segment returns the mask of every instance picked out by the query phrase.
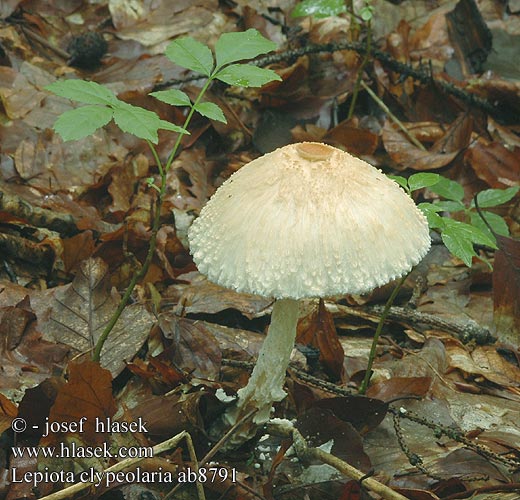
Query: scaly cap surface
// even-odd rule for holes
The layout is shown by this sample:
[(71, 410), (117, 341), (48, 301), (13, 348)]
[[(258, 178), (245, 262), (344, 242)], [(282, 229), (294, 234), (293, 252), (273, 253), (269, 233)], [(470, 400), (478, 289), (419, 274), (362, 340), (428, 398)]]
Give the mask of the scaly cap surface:
[(331, 146), (310, 142), (285, 146), (252, 161), (231, 176), (213, 195), (192, 225), (188, 234), (191, 252), (200, 272), (217, 284), (242, 292), (277, 298), (323, 297), (347, 293), (365, 293), (406, 273), (425, 256), (431, 246), (427, 220), (410, 197), (393, 181), (367, 163)]

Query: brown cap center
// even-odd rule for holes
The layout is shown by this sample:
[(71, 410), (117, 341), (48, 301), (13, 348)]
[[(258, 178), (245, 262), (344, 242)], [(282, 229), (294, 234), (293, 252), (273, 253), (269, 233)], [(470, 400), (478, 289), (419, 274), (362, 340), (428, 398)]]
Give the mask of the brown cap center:
[(296, 146), (296, 149), (300, 157), (313, 161), (326, 160), (334, 152), (334, 148), (331, 147), (325, 144), (315, 143), (301, 143)]

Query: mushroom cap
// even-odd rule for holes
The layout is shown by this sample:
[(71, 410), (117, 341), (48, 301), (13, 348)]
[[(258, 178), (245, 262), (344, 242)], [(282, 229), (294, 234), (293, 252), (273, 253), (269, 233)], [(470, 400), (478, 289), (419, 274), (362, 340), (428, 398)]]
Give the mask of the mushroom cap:
[(222, 184), (204, 207), (188, 232), (191, 252), (200, 272), (217, 284), (242, 292), (277, 298), (324, 297), (347, 293), (364, 293), (405, 274), (427, 254), (431, 244), (427, 219), (400, 186), (371, 165), (336, 148), (321, 143), (305, 142), (282, 147), (252, 161), (241, 168)]

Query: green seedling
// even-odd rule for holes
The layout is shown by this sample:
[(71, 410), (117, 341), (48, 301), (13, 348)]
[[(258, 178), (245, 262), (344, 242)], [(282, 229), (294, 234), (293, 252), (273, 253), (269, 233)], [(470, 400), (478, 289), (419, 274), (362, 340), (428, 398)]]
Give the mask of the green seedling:
[[(421, 203), (417, 205), (427, 217), (430, 228), (439, 232), (444, 244), (452, 254), (459, 258), (469, 267), (471, 266), (472, 258), (478, 256), (474, 248), (475, 243), (495, 249), (497, 248), (495, 237), (477, 212), (473, 201), (468, 205), (463, 203), (464, 193), (463, 187), (457, 182), (432, 173), (418, 173), (411, 176), (407, 179), (401, 176), (389, 176), (409, 193), (426, 187), (431, 191), (443, 198), (432, 203)], [(477, 194), (477, 202), (480, 208), (490, 208), (499, 206), (511, 200), (519, 192), (520, 188), (516, 186), (504, 189), (488, 189)], [(509, 230), (506, 222), (501, 216), (483, 209), (481, 214), (497, 235), (509, 236)], [(465, 221), (458, 220), (440, 215), (444, 213), (457, 214)]]
[[(147, 180), (148, 186), (158, 192), (148, 252), (142, 267), (133, 276), (114, 314), (96, 343), (92, 358), (99, 362), (103, 345), (127, 304), (135, 286), (146, 274), (155, 251), (157, 233), (159, 229), (161, 208), (166, 190), (166, 176), (178, 151), (183, 135), (189, 134), (188, 127), (195, 112), (215, 121), (226, 122), (224, 114), (218, 105), (203, 100), (204, 95), (214, 80), (219, 80), (230, 85), (245, 87), (260, 87), (268, 82), (282, 79), (274, 71), (247, 64), (243, 62), (276, 49), (276, 44), (263, 37), (257, 30), (250, 29), (244, 32), (224, 33), (216, 42), (214, 51), (200, 42), (190, 37), (179, 38), (170, 43), (165, 53), (172, 62), (204, 77), (205, 81), (198, 95), (193, 102), (183, 90), (175, 89), (153, 92), (149, 94), (161, 101), (174, 106), (182, 106), (188, 108), (183, 125), (173, 124), (160, 118), (156, 113), (122, 101), (108, 88), (95, 82), (80, 80), (57, 81), (45, 88), (59, 96), (81, 103), (81, 107), (63, 113), (54, 124), (54, 129), (65, 141), (81, 139), (90, 135), (113, 120), (120, 129), (146, 141), (156, 162), (160, 177), (158, 185), (153, 178)], [(158, 131), (161, 129), (177, 133), (178, 137), (165, 163), (161, 161), (155, 146), (158, 142)]]

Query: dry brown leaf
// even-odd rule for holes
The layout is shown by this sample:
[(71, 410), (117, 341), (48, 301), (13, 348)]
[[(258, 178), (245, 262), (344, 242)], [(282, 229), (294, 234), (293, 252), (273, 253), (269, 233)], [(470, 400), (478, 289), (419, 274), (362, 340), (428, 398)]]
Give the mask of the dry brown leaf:
[(190, 320), (182, 318), (170, 313), (162, 313), (159, 318), (159, 325), (164, 335), (173, 341), (173, 351), (172, 360), (174, 364), (189, 373), (191, 373), (199, 378), (214, 380), (218, 378), (222, 354), (217, 341), (206, 327), (203, 322)]
[(188, 314), (201, 314), (199, 313), (214, 314), (229, 309), (235, 309), (239, 311), (247, 318), (251, 319), (262, 316), (267, 314), (267, 309), (274, 301), (269, 298), (264, 298), (257, 295), (238, 293), (210, 282), (205, 278), (199, 275), (184, 291), (182, 296), (179, 300), (179, 313)]
[(335, 380), (345, 381), (345, 371), (343, 363), (344, 359), (344, 352), (336, 331), (331, 313), (325, 307), (323, 299), (320, 299), (318, 309), (315, 308), (311, 315), (301, 319), (298, 323), (296, 343), (314, 347), (319, 351), (319, 360), (326, 373)]
[[(118, 306), (119, 300), (111, 295), (109, 285), (108, 266), (101, 258), (93, 258), (83, 262), (73, 282), (56, 290), (49, 320), (42, 327), (46, 333), (56, 341), (67, 345), (79, 354), (90, 354), (111, 316)], [(118, 321), (108, 337), (101, 354), (101, 365), (111, 371), (114, 377), (125, 368), (125, 360), (130, 360), (140, 348), (144, 340), (148, 335), (153, 320), (142, 304), (135, 304), (126, 307)]]
[[(109, 371), (102, 368), (98, 363), (88, 360), (81, 363), (69, 363), (69, 377), (68, 382), (59, 388), (55, 401), (49, 413), (49, 422), (57, 422), (78, 423), (84, 418), (83, 432), (81, 434), (81, 441), (91, 444), (100, 444), (107, 440), (108, 432), (99, 432), (100, 428), (96, 429), (96, 421), (106, 423), (106, 419), (114, 416), (116, 408), (112, 393), (112, 377)], [(43, 438), (45, 443), (55, 442), (59, 435), (54, 433), (47, 438)]]
[(496, 347), (490, 346), (477, 346), (472, 353), (468, 352), (467, 348), (458, 341), (445, 339), (446, 350), (449, 360), (450, 369), (459, 369), (467, 376), (476, 377), (480, 376), (496, 384), (505, 388), (520, 385), (520, 369), (504, 360), (496, 351)]
[(516, 147), (511, 150), (496, 142), (489, 143), (480, 137), (479, 140), (469, 148), (465, 155), (465, 161), (469, 164), (476, 174), (478, 178), (484, 180), (491, 188), (506, 188), (520, 184), (520, 148)]
[(11, 427), (11, 423), (14, 417), (16, 417), (18, 413), (18, 407), (13, 403), (4, 395), (0, 392), (0, 435), (6, 430)]
[(498, 236), (497, 238), (499, 249), (495, 254), (494, 268), (493, 273), (493, 300), (494, 307), (493, 318), (499, 340), (516, 348), (520, 347), (520, 242), (503, 236)]
[(72, 271), (83, 261), (91, 257), (95, 247), (92, 231), (86, 230), (70, 238), (63, 239), (62, 241), (63, 249), (62, 258), (66, 273), (68, 273)]
[(378, 145), (378, 136), (368, 130), (362, 129), (354, 125), (351, 120), (345, 120), (328, 131), (323, 138), (323, 141), (337, 147), (344, 149), (355, 156), (364, 155), (370, 155), (374, 153)]
[(432, 383), (432, 377), (397, 377), (395, 376), (389, 379), (383, 380), (372, 385), (368, 389), (366, 395), (369, 397), (379, 399), (383, 401), (388, 401), (401, 398), (416, 397), (424, 397), (428, 392)]
[(395, 167), (398, 171), (409, 169), (420, 171), (435, 170), (443, 167), (447, 165), (455, 158), (458, 153), (457, 151), (445, 154), (424, 151), (418, 148), (414, 145), (399, 131), (387, 121), (384, 126), (383, 133), (383, 143), (386, 150), (395, 163)]

